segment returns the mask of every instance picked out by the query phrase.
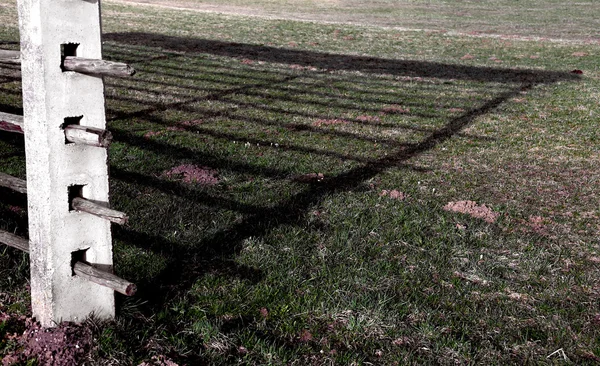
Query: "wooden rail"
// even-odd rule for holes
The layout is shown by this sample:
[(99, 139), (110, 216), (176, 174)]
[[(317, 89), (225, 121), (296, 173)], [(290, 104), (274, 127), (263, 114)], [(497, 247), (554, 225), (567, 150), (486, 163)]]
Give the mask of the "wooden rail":
[[(105, 207), (99, 204), (81, 197), (75, 197), (71, 203), (71, 208), (76, 211), (85, 212), (102, 218), (121, 225), (128, 223), (128, 217), (125, 213)], [(27, 192), (26, 181), (9, 175), (4, 173), (0, 173), (0, 186), (12, 189), (18, 192), (26, 194)]]
[(75, 274), (87, 280), (112, 289), (115, 291), (128, 296), (133, 296), (137, 291), (137, 287), (136, 285), (113, 274), (99, 269), (89, 264), (79, 261), (74, 264), (73, 269)]
[(22, 116), (1, 112), (0, 113), (0, 130), (19, 133), (24, 134), (24, 122)]
[[(97, 268), (89, 264), (80, 261), (76, 261), (73, 266), (73, 272), (78, 276), (87, 280), (112, 289), (127, 296), (132, 296), (136, 293), (137, 289), (136, 285), (109, 272)], [(28, 240), (5, 231), (0, 230), (0, 242), (11, 247), (18, 249), (29, 254), (29, 244)]]
[(6, 50), (0, 50), (0, 63), (19, 64), (21, 63), (20, 56), (20, 51)]
[[(62, 66), (63, 70), (68, 71), (72, 71), (87, 74), (106, 76), (125, 77), (132, 76), (136, 73), (135, 69), (128, 64), (98, 59), (91, 59), (73, 56), (68, 56), (64, 58)], [(0, 50), (0, 63), (20, 64), (21, 62), (20, 51), (6, 50)]]
[(4, 173), (0, 173), (0, 187), (8, 188), (21, 193), (25, 194), (27, 193), (26, 182), (27, 181), (12, 176)]
[(16, 248), (29, 254), (29, 244), (28, 240), (18, 236), (5, 231), (0, 230), (0, 242), (11, 247)]
[(136, 71), (130, 66), (124, 63), (95, 59), (91, 59), (69, 56), (63, 60), (63, 70), (68, 71), (73, 71), (86, 74), (105, 76), (126, 77), (134, 75)]
[(68, 142), (82, 144), (99, 147), (108, 147), (112, 141), (113, 137), (109, 131), (102, 129), (77, 125), (69, 125), (64, 128), (65, 133), (65, 137)]
[[(109, 131), (97, 128), (78, 125), (67, 125), (64, 129), (65, 137), (66, 141), (73, 143), (82, 144), (99, 147), (107, 147), (111, 144), (113, 137)], [(24, 134), (24, 124), (22, 116), (0, 112), (0, 130), (10, 132)]]
[(94, 215), (115, 223), (122, 225), (127, 223), (128, 217), (125, 213), (108, 208), (89, 200), (79, 197), (75, 197), (72, 201), (71, 205), (73, 210), (84, 212)]

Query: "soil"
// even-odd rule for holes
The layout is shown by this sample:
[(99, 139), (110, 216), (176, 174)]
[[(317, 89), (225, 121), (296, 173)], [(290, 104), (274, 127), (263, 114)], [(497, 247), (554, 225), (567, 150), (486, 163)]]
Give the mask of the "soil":
[(446, 211), (456, 212), (466, 214), (471, 216), (475, 218), (482, 219), (489, 223), (494, 223), (500, 214), (494, 212), (489, 208), (485, 205), (479, 205), (473, 201), (458, 201), (456, 202), (450, 202), (443, 207)]
[(202, 185), (210, 186), (219, 183), (216, 171), (207, 167), (202, 167), (194, 165), (189, 164), (185, 164), (173, 168), (163, 173), (168, 177), (171, 178), (179, 179), (186, 183), (196, 183)]
[(394, 189), (395, 190), (382, 190), (380, 194), (380, 196), (384, 197), (388, 197), (392, 199), (396, 199), (402, 201), (403, 201), (409, 196), (404, 193)]
[(81, 364), (88, 356), (92, 343), (93, 339), (91, 330), (87, 327), (66, 322), (62, 323), (56, 327), (47, 329), (42, 328), (39, 323), (30, 318), (10, 316), (9, 314), (1, 313), (3, 317), (3, 322), (10, 321), (24, 323), (25, 330), (21, 335), (13, 334), (9, 334), (5, 335), (18, 345), (17, 349), (9, 353), (2, 358), (2, 366), (8, 366), (25, 363), (27, 360), (36, 359), (39, 365), (50, 366), (69, 366)]

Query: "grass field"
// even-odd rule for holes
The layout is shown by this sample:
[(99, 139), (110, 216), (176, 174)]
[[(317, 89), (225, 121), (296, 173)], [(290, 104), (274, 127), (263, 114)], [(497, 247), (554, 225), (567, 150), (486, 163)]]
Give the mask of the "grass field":
[[(245, 7), (244, 16), (108, 2), (103, 3), (105, 58), (130, 63), (139, 71), (132, 79), (106, 79), (108, 127), (116, 137), (110, 151), (111, 206), (130, 215), (129, 225), (113, 228), (116, 273), (137, 283), (141, 291), (133, 298), (119, 298), (118, 318), (112, 323), (90, 319), (85, 325), (92, 335), (85, 348), (88, 365), (170, 365), (222, 365), (593, 364), (600, 363), (600, 331), (599, 154), (600, 50), (593, 2), (562, 9), (562, 2), (536, 0), (527, 3), (545, 10), (537, 24), (504, 23), (503, 16), (490, 15), (489, 2), (434, 2), (439, 12), (407, 0), (401, 12), (412, 28), (432, 28), (434, 16), (450, 25), (428, 31), (392, 30), (390, 1), (352, 3), (324, 2), (316, 20), (353, 21), (347, 17), (365, 13), (360, 22), (342, 24), (275, 19), (256, 15), (306, 14), (311, 2), (295, 2), (294, 10), (279, 2), (197, 2), (180, 0), (177, 5)], [(0, 354), (18, 356), (26, 364), (20, 337), (30, 316), (27, 256), (8, 248), (0, 248)], [(25, 197), (1, 190), (0, 229), (27, 235)], [(23, 136), (0, 132), (0, 171), (25, 178)], [(17, 113), (21, 111), (19, 69), (0, 68), (0, 112)], [(15, 3), (0, 0), (0, 47), (16, 49), (18, 38)], [(558, 27), (553, 19), (567, 11), (582, 20)], [(466, 18), (449, 6), (457, 3), (487, 17)], [(529, 14), (522, 2), (499, 1), (498, 6)], [(530, 41), (509, 37), (515, 34), (564, 39)], [(490, 32), (507, 37), (483, 37)]]
[(597, 15), (600, 11), (600, 3), (591, 1), (575, 2), (567, 2), (560, 0), (530, 0), (526, 2), (511, 0), (480, 0), (476, 1), (438, 0), (419, 1), (411, 0), (380, 0), (376, 1), (354, 0), (328, 0), (322, 1), (306, 0), (297, 1), (254, 0), (118, 0), (127, 3), (148, 4), (193, 10), (234, 14), (242, 14), (272, 18), (333, 22), (358, 25), (453, 31), (463, 33), (517, 35), (532, 37), (560, 38), (575, 40), (593, 39), (597, 40), (600, 36), (600, 20)]

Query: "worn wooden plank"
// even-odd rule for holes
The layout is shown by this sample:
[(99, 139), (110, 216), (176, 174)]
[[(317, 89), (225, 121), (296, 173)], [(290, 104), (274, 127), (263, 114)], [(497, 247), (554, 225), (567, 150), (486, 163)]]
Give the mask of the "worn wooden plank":
[(99, 269), (91, 265), (79, 261), (74, 264), (73, 270), (75, 274), (87, 280), (112, 289), (115, 291), (128, 296), (132, 296), (136, 293), (137, 289), (136, 285), (113, 274)]
[(24, 134), (24, 123), (23, 116), (0, 112), (0, 130), (19, 133)]
[(112, 135), (109, 131), (102, 129), (96, 128), (77, 125), (69, 125), (64, 128), (66, 140), (73, 143), (84, 144), (92, 146), (101, 147), (108, 147), (112, 141)]
[(5, 231), (0, 230), (0, 243), (4, 244), (28, 253), (29, 251), (29, 241), (21, 237)]
[(12, 176), (4, 173), (0, 173), (0, 186), (4, 187), (9, 188), (18, 192), (26, 194), (27, 192), (27, 186), (26, 181)]
[(0, 50), (0, 63), (19, 64), (21, 63), (20, 55), (20, 51), (6, 50)]
[(72, 208), (77, 211), (84, 212), (100, 217), (112, 222), (123, 225), (128, 222), (128, 217), (126, 214), (119, 211), (113, 210), (91, 201), (80, 197), (77, 197), (72, 200)]
[(134, 75), (136, 71), (130, 66), (124, 63), (95, 59), (91, 59), (71, 56), (67, 56), (63, 62), (63, 69), (67, 71), (73, 71), (81, 73), (103, 76), (107, 76), (126, 77)]
[[(127, 296), (132, 296), (136, 293), (137, 289), (136, 285), (109, 272), (97, 268), (89, 264), (79, 261), (73, 265), (73, 272), (77, 275), (87, 280), (112, 289)], [(0, 243), (7, 245), (20, 250), (29, 254), (29, 241), (26, 239), (8, 232), (0, 230)]]

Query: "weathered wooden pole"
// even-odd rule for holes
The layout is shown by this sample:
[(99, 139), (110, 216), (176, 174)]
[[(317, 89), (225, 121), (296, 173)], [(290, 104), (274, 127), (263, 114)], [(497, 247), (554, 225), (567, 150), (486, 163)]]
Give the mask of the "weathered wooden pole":
[(6, 131), (10, 132), (23, 133), (23, 117), (18, 115), (8, 114), (9, 113), (0, 112), (0, 130)]
[[(74, 261), (73, 266), (73, 272), (78, 276), (95, 283), (128, 296), (132, 296), (136, 293), (137, 289), (136, 285), (111, 273), (95, 267), (80, 261)], [(29, 254), (29, 244), (28, 240), (18, 236), (2, 230), (0, 230), (0, 243), (7, 245), (20, 250)]]
[(26, 181), (9, 175), (4, 173), (0, 173), (0, 187), (4, 187), (9, 188), (18, 192), (25, 194), (27, 193), (27, 185)]
[(101, 60), (89, 59), (78, 57), (69, 56), (64, 58), (62, 66), (64, 70), (80, 72), (85, 74), (106, 76), (125, 77), (132, 76), (135, 74), (135, 70), (130, 66), (124, 63)]
[(0, 230), (0, 243), (7, 245), (25, 252), (29, 252), (29, 244), (27, 240), (18, 236), (2, 230)]
[(112, 247), (110, 222), (104, 218), (75, 210), (71, 206), (74, 197), (82, 197), (97, 202), (109, 202), (108, 183), (107, 152), (105, 148), (86, 144), (68, 143), (64, 128), (73, 124), (105, 131), (104, 86), (102, 77), (64, 70), (63, 63), (67, 57), (101, 60), (100, 0), (18, 0), (21, 41), (21, 60), (26, 158), (31, 272), (31, 291), (33, 315), (46, 328), (64, 321), (82, 321), (92, 313), (101, 318), (114, 318), (114, 291), (75, 274), (74, 264), (83, 261), (110, 272), (112, 268)]
[(8, 50), (4, 50), (0, 49), (0, 63), (19, 64), (20, 64), (20, 52), (18, 51)]
[[(107, 76), (124, 77), (133, 76), (136, 72), (134, 68), (127, 64), (99, 59), (90, 59), (73, 56), (63, 56), (62, 65), (63, 70), (70, 71), (74, 71), (86, 74), (102, 76)], [(0, 63), (4, 63), (20, 65), (21, 61), (20, 56), (20, 51), (4, 50), (0, 49)]]

